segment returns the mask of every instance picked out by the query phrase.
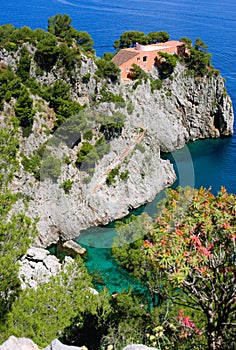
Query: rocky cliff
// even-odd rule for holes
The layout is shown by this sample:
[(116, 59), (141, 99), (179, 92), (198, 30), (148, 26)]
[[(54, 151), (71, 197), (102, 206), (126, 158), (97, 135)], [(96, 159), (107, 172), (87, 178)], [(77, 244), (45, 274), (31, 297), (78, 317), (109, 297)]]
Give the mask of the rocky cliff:
[[(39, 233), (34, 245), (41, 247), (47, 247), (60, 240), (65, 241), (77, 237), (81, 230), (97, 225), (104, 224), (127, 215), (130, 209), (138, 207), (153, 200), (156, 194), (173, 183), (176, 178), (171, 163), (161, 159), (161, 152), (171, 152), (184, 146), (187, 142), (205, 138), (213, 138), (233, 134), (233, 112), (231, 100), (225, 90), (224, 81), (219, 74), (206, 77), (195, 77), (187, 73), (185, 66), (179, 63), (171, 77), (163, 80), (161, 89), (153, 91), (149, 80), (137, 84), (133, 81), (113, 83), (96, 77), (96, 66), (93, 59), (83, 55), (79, 66), (75, 70), (72, 80), (55, 67), (49, 71), (37, 76), (35, 64), (31, 65), (31, 76), (41, 84), (53, 85), (57, 80), (62, 79), (70, 86), (71, 98), (81, 103), (86, 103), (88, 107), (82, 113), (91, 117), (89, 127), (93, 132), (90, 144), (95, 147), (99, 138), (103, 137), (103, 142), (109, 144), (109, 148), (100, 159), (96, 159), (89, 171), (76, 164), (78, 153), (86, 139), (81, 138), (81, 129), (71, 144), (62, 138), (72, 130), (81, 127), (74, 119), (67, 122), (64, 132), (60, 134), (61, 125), (55, 136), (42, 131), (46, 124), (48, 131), (55, 118), (53, 112), (42, 99), (34, 95), (34, 105), (40, 105), (41, 111), (35, 114), (33, 132), (28, 138), (21, 137), (20, 148), (21, 153), (29, 157), (46, 141), (50, 141), (49, 151), (52, 156), (60, 161), (60, 174), (56, 180), (46, 176), (43, 181), (38, 181), (22, 167), (12, 183), (12, 189), (17, 192), (22, 192), (30, 198), (28, 212), (31, 217), (39, 219), (37, 224)], [(108, 118), (119, 114), (126, 117), (123, 125), (109, 137), (96, 120), (97, 116), (103, 114)], [(16, 71), (18, 55), (11, 56), (5, 49), (0, 54), (0, 61)], [(110, 102), (109, 97), (119, 96), (121, 102)], [(70, 190), (66, 191), (62, 184), (70, 180)], [(158, 79), (158, 73), (154, 68), (151, 74), (153, 79)], [(42, 164), (40, 180), (48, 168)], [(26, 45), (32, 57), (36, 52)], [(22, 206), (18, 201), (15, 210)], [(5, 114), (10, 106), (5, 104)], [(87, 82), (82, 78), (89, 75)]]

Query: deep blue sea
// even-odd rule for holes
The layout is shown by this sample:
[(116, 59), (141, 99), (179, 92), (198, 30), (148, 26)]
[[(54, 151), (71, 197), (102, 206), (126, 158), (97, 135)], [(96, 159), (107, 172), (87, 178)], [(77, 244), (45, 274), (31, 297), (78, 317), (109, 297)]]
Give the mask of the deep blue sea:
[[(184, 36), (195, 40), (198, 36), (208, 45), (209, 51), (213, 56), (213, 63), (221, 72), (222, 76), (226, 78), (227, 91), (231, 96), (236, 114), (236, 0), (130, 0), (39, 0), (35, 1), (29, 0), (10, 0), (6, 1), (0, 0), (1, 7), (0, 14), (0, 24), (11, 23), (18, 27), (26, 25), (34, 29), (39, 27), (46, 29), (48, 17), (52, 16), (58, 13), (67, 13), (72, 19), (72, 24), (76, 29), (88, 31), (94, 40), (96, 52), (99, 57), (105, 52), (113, 51), (113, 41), (118, 39), (120, 34), (127, 30), (139, 30), (147, 33), (151, 31), (167, 31), (173, 39), (178, 39)], [(233, 137), (224, 139), (198, 141), (187, 145), (186, 149), (172, 155), (172, 159), (178, 161), (175, 165), (180, 176), (180, 185), (190, 184), (196, 187), (204, 186), (211, 187), (214, 194), (218, 191), (221, 185), (225, 186), (229, 192), (236, 193), (236, 129)], [(90, 271), (100, 270), (105, 281), (111, 291), (119, 290), (121, 286), (126, 286), (130, 284), (127, 275), (119, 269), (110, 256), (109, 248), (114, 231), (112, 225), (104, 230), (104, 235), (101, 229), (92, 229), (89, 234), (81, 236), (80, 241), (88, 245), (89, 258), (87, 265)], [(147, 207), (151, 211), (155, 211), (157, 199)], [(101, 241), (92, 248), (89, 240), (93, 242), (96, 235), (96, 242), (99, 236)]]

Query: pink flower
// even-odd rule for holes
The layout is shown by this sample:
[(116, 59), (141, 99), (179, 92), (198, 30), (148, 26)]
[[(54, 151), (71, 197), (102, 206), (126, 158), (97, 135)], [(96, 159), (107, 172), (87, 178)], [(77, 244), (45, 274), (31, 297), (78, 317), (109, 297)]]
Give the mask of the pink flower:
[(202, 245), (200, 240), (198, 236), (194, 235), (193, 235), (192, 239), (195, 244), (196, 247), (201, 247)]
[(209, 251), (213, 249), (214, 248), (214, 244), (212, 242), (210, 245), (209, 243), (208, 249)]
[(201, 253), (207, 257), (211, 258), (211, 254), (209, 250), (207, 248), (203, 247), (202, 247), (199, 249)]
[(190, 319), (190, 316), (185, 316), (182, 322), (183, 325), (190, 328), (194, 328), (196, 327), (194, 322)]
[(147, 239), (146, 239), (143, 244), (144, 248), (149, 248), (153, 246), (153, 244)]

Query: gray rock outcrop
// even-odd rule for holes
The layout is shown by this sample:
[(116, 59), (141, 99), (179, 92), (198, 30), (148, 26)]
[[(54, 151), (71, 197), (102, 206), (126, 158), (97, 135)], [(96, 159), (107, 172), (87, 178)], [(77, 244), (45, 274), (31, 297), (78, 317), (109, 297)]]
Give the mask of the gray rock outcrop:
[(1, 345), (0, 346), (0, 350), (40, 350), (38, 346), (31, 340), (27, 338), (16, 338), (15, 336), (11, 336)]
[(56, 275), (61, 269), (61, 265), (59, 261), (55, 256), (51, 255), (48, 250), (42, 248), (32, 247), (27, 251), (26, 257), (25, 255), (20, 262), (20, 272), (19, 276), (21, 280), (22, 288), (25, 289), (27, 285), (32, 288), (37, 288), (38, 284), (41, 284), (49, 281), (51, 277)]

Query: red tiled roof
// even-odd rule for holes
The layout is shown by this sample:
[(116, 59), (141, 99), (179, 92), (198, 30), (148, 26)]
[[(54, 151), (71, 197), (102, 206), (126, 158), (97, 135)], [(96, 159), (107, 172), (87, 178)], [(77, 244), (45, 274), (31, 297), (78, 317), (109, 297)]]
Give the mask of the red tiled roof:
[[(113, 57), (112, 61), (119, 67), (123, 64), (139, 54), (141, 50), (142, 51), (146, 51), (145, 48), (149, 51), (164, 51), (169, 52), (171, 53), (176, 47), (184, 45), (184, 43), (179, 41), (173, 40), (162, 43), (153, 44), (147, 45), (142, 45), (136, 44), (139, 46), (131, 48), (126, 48), (121, 50)], [(140, 49), (137, 48), (140, 47)]]
[(114, 56), (112, 60), (118, 67), (124, 63), (128, 61), (132, 58), (138, 55), (139, 54), (137, 50), (134, 51), (129, 49), (123, 49), (119, 51), (116, 56)]

